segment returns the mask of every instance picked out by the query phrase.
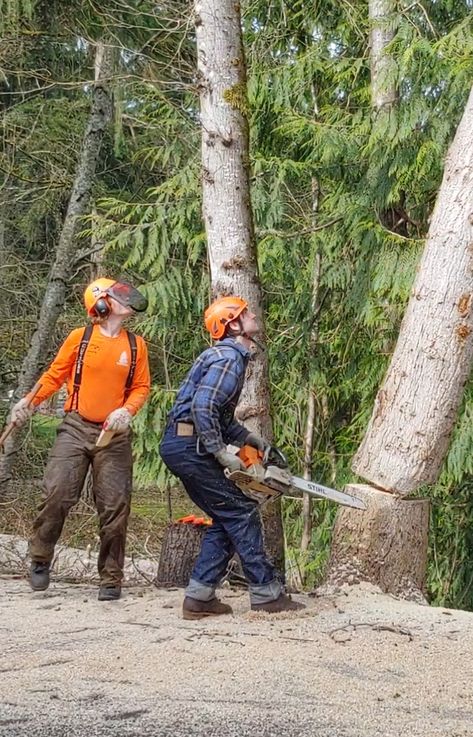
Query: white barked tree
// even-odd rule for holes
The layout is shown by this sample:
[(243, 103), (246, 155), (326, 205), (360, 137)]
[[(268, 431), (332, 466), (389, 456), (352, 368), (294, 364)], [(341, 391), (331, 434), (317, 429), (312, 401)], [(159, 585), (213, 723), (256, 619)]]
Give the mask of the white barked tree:
[[(202, 130), (202, 164), (203, 216), (206, 230), (213, 297), (235, 294), (247, 300), (262, 327), (261, 339), (264, 343), (264, 327), (261, 286), (258, 271), (256, 244), (250, 193), (249, 128), (245, 55), (243, 46), (239, 3), (234, 0), (196, 0), (195, 5), (195, 19), (198, 61), (198, 82), (200, 94), (200, 115)], [(266, 353), (258, 351), (248, 370), (246, 385), (237, 413), (238, 420), (270, 440), (273, 434), (270, 415), (268, 365)], [(266, 548), (278, 569), (284, 572), (284, 553), (282, 523), (279, 502), (266, 506), (263, 514)]]

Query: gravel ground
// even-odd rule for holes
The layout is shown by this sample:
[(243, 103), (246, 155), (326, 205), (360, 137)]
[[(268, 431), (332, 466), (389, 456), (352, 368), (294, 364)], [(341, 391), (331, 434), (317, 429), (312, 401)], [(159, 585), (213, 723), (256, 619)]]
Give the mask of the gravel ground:
[(224, 589), (221, 597), (234, 606), (234, 615), (191, 623), (180, 619), (182, 592), (140, 588), (127, 589), (120, 602), (97, 602), (95, 587), (55, 583), (44, 593), (31, 593), (25, 581), (3, 576), (0, 580), (0, 737), (13, 737), (168, 737), (299, 737), (307, 734), (316, 737), (454, 737), (473, 736), (473, 613), (418, 606), (386, 596), (366, 585), (352, 587), (331, 598), (296, 597), (309, 605), (303, 614), (270, 616), (248, 612), (247, 594)]

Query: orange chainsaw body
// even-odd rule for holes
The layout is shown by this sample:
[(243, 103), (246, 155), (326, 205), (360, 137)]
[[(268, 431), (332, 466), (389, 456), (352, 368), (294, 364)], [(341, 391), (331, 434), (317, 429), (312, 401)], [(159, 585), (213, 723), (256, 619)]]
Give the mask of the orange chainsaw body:
[[(252, 492), (256, 492), (261, 502), (261, 495), (264, 495), (263, 499), (267, 497), (278, 496), (289, 488), (290, 484), (288, 474), (274, 467), (266, 468), (263, 463), (264, 455), (262, 451), (248, 445), (244, 445), (239, 450), (237, 455), (245, 466), (245, 471), (235, 471), (231, 473), (227, 473), (227, 477), (236, 483), (242, 491), (250, 496)], [(277, 479), (272, 481), (275, 474)]]
[(247, 445), (243, 445), (239, 450), (238, 455), (240, 459), (244, 464), (246, 468), (250, 468), (252, 466), (256, 464), (262, 465), (263, 459), (263, 452), (254, 447)]

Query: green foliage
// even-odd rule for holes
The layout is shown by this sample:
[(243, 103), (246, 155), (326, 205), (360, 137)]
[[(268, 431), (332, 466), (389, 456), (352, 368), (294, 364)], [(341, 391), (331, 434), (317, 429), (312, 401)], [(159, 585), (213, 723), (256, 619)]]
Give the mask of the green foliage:
[(4, 33), (12, 32), (15, 33), (18, 31), (20, 24), (23, 20), (27, 20), (32, 17), (35, 3), (34, 0), (0, 0), (0, 30)]
[(429, 548), (429, 564), (428, 575), (429, 591), (434, 604), (448, 606), (473, 610), (473, 585), (472, 564), (473, 534), (472, 522), (473, 518), (473, 483), (471, 475), (468, 471), (463, 474), (463, 482), (447, 484), (440, 482), (429, 492), (432, 502)]
[(308, 553), (303, 553), (300, 549), (300, 540), (302, 536), (303, 521), (300, 512), (302, 503), (298, 500), (291, 501), (285, 500), (283, 504), (283, 521), (286, 538), (286, 546), (288, 562), (287, 569), (288, 581), (294, 578), (294, 572), (296, 572), (295, 580), (302, 580), (307, 588), (313, 589), (322, 583), (324, 572), (330, 549), (331, 533), (336, 511), (333, 505), (321, 500), (314, 503), (312, 515), (313, 530), (310, 549)]

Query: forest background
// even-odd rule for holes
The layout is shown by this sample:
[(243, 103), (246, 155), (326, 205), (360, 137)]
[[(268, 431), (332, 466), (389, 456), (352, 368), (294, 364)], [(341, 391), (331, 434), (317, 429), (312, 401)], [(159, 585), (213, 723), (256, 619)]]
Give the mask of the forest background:
[[(306, 2), (243, 2), (242, 15), (248, 74), (248, 98), (235, 89), (231, 100), (249, 114), (251, 184), (269, 354), (272, 410), (276, 444), (286, 451), (294, 472), (301, 472), (310, 395), (315, 396), (315, 437), (310, 466), (313, 479), (340, 488), (354, 477), (349, 463), (365, 431), (376, 393), (392, 354), (442, 175), (445, 154), (463, 111), (473, 76), (472, 0), (394, 2), (384, 24), (391, 39), (385, 84), (397, 87), (400, 97), (388, 116), (374, 116), (371, 102), (368, 5), (363, 0)], [(168, 408), (189, 364), (207, 342), (201, 317), (210, 295), (206, 241), (202, 222), (199, 99), (192, 3), (111, 0), (107, 3), (1, 0), (0, 101), (2, 120), (0, 239), (0, 399), (4, 419), (34, 332), (63, 225), (90, 112), (99, 46), (109, 50), (113, 116), (105, 131), (93, 180), (91, 204), (79, 228), (64, 301), (44, 365), (70, 329), (83, 323), (82, 291), (97, 273), (129, 278), (148, 294), (151, 310), (136, 326), (149, 342), (153, 387), (151, 400), (135, 422), (136, 486), (162, 490), (169, 484), (156, 452)], [(440, 480), (418, 493), (431, 499), (428, 594), (434, 603), (473, 609), (473, 388), (470, 381)], [(329, 548), (334, 508), (324, 502), (314, 504), (309, 556), (299, 557), (302, 523), (300, 501), (285, 501), (283, 508), (287, 555), (310, 586), (320, 579)], [(21, 449), (14, 473), (24, 500), (31, 480), (39, 478), (57, 418), (37, 414)], [(25, 509), (5, 501), (7, 531)], [(165, 505), (162, 493), (154, 492), (141, 510)]]

